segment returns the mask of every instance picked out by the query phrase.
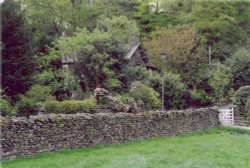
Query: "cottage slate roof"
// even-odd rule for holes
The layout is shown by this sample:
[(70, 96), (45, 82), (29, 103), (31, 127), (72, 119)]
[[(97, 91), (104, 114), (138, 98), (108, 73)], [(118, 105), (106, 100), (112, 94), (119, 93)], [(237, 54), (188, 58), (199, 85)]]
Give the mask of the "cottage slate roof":
[(134, 54), (140, 45), (140, 43), (136, 44), (136, 45), (131, 47), (128, 53), (126, 54), (125, 59), (130, 59)]

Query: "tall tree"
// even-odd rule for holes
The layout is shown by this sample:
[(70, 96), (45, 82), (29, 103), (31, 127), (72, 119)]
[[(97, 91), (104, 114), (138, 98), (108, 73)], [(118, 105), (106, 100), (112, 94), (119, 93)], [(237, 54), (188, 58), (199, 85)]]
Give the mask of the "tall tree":
[(98, 4), (94, 1), (84, 0), (52, 0), (54, 1), (48, 0), (20, 0), (23, 6), (23, 9), (27, 18), (31, 24), (35, 38), (35, 42), (34, 46), (39, 52), (46, 53), (48, 48), (47, 46), (52, 46), (52, 42), (56, 40), (59, 37), (63, 35), (71, 36), (77, 27), (85, 27), (91, 29), (95, 27), (98, 17), (104, 13), (105, 8), (103, 4)]
[[(206, 56), (204, 52), (204, 43), (205, 43), (204, 39), (199, 36), (196, 31), (194, 27), (190, 26), (183, 26), (181, 27), (176, 27), (160, 29), (152, 36), (152, 39), (148, 39), (144, 41), (145, 48), (147, 49), (151, 63), (159, 67), (163, 66), (175, 73), (180, 74), (183, 81), (191, 88), (195, 86), (200, 78), (200, 71), (206, 64)], [(162, 60), (160, 57), (161, 50), (165, 50), (168, 54), (166, 60)]]
[(241, 48), (233, 54), (226, 62), (229, 67), (231, 67), (232, 73), (232, 79), (231, 83), (233, 88), (236, 90), (243, 86), (245, 86), (250, 85), (250, 50), (248, 50), (244, 48)]
[(230, 80), (232, 76), (230, 67), (225, 66), (225, 65), (220, 63), (216, 63), (216, 65), (215, 63), (212, 70), (211, 70), (209, 74), (209, 78), (208, 82), (209, 84), (212, 88), (213, 89), (211, 94), (212, 96), (212, 101), (216, 104), (220, 104), (224, 103), (226, 97), (229, 90), (229, 86)]
[[(214, 2), (206, 1), (179, 0), (173, 1), (161, 1), (161, 7), (164, 11), (152, 20), (152, 14), (146, 13), (143, 16), (139, 21), (141, 22), (140, 27), (145, 30), (145, 28), (154, 28), (154, 24), (162, 15), (161, 24), (157, 24), (158, 27), (162, 27), (163, 22), (167, 27), (167, 23), (189, 24), (193, 24), (198, 31), (198, 33), (205, 37), (207, 41), (207, 47), (208, 45), (212, 46), (213, 60), (217, 60), (224, 61), (240, 46), (245, 45), (249, 39), (250, 35), (249, 29), (250, 13), (250, 3), (246, 1), (212, 1)], [(173, 21), (166, 19), (170, 16), (175, 16)], [(159, 0), (151, 0), (157, 2)]]
[(100, 7), (102, 11), (102, 13), (100, 14), (107, 16), (105, 17), (119, 16), (124, 15), (131, 19), (133, 16), (133, 11), (134, 13), (137, 9), (140, 0), (95, 0), (95, 5)]
[(29, 44), (30, 37), (31, 37), (29, 29), (27, 27), (27, 23), (22, 12), (21, 11), (21, 7), (19, 3), (13, 0), (6, 0), (1, 4), (2, 12), (2, 48), (1, 46), (2, 52), (2, 86), (4, 93), (8, 96), (13, 100), (15, 100), (18, 98), (18, 94), (22, 94), (26, 92), (32, 84), (31, 76), (34, 70), (34, 63), (31, 56)]
[(215, 1), (217, 2), (199, 1), (195, 2), (191, 1), (181, 1), (174, 2), (178, 4), (177, 12), (179, 16), (180, 23), (190, 23), (194, 24), (199, 33), (205, 37), (207, 41), (207, 45), (212, 45), (213, 58), (218, 60), (223, 61), (230, 56), (238, 45), (242, 45), (246, 43), (247, 39), (247, 31), (249, 31), (247, 24), (250, 18), (249, 12), (250, 10), (249, 6), (250, 2), (243, 2), (245, 3), (234, 1), (229, 2), (225, 1)]
[(131, 21), (124, 16), (114, 17), (112, 19), (106, 18), (102, 20), (98, 21), (98, 27), (91, 31), (85, 28), (81, 29), (79, 28), (72, 36), (68, 37), (62, 37), (55, 43), (55, 47), (51, 51), (46, 57), (50, 57), (56, 59), (66, 55), (73, 57), (76, 61), (74, 69), (75, 73), (79, 80), (83, 92), (87, 93), (98, 84), (102, 84), (108, 88), (113, 89), (119, 89), (122, 87), (121, 76), (121, 70), (124, 65), (124, 56), (127, 49), (126, 44), (131, 36), (139, 35), (139, 32), (135, 22)]
[(102, 16), (111, 17), (113, 16), (128, 15), (132, 17), (131, 9), (136, 10), (137, 0), (130, 0), (132, 1), (123, 0), (72, 0), (18, 0), (22, 3), (25, 14), (32, 26), (35, 37), (35, 43), (33, 48), (40, 52), (45, 53), (47, 52), (48, 46), (52, 46), (52, 42), (56, 40), (59, 37), (63, 35), (71, 36), (75, 32), (77, 27), (81, 28), (85, 27), (91, 30), (95, 28), (97, 20)]

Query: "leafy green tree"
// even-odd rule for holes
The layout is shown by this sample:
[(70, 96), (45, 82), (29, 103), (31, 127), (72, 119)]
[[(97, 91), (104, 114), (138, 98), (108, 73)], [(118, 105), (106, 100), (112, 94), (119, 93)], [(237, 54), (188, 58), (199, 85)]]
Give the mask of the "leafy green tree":
[(137, 82), (132, 83), (131, 88), (129, 92), (130, 95), (137, 101), (142, 101), (148, 109), (155, 108), (159, 107), (161, 103), (160, 102), (159, 93), (157, 92), (152, 88), (146, 85), (141, 83), (142, 82), (137, 81)]
[[(188, 107), (190, 102), (190, 95), (185, 84), (184, 85), (181, 81), (180, 75), (169, 72), (168, 72), (163, 75), (164, 84), (164, 88), (165, 92), (164, 97), (164, 104), (166, 109), (183, 109)], [(144, 82), (155, 89), (157, 92), (161, 94), (162, 92), (162, 76), (158, 73), (153, 73), (155, 74), (151, 74), (147, 80)]]
[[(88, 32), (91, 34), (86, 33), (86, 34), (82, 36), (83, 38), (87, 38), (89, 35), (90, 43), (94, 43), (95, 47), (101, 52), (103, 46), (107, 46), (104, 43), (102, 47), (97, 41), (101, 39), (95, 39), (94, 35), (98, 38), (99, 34), (101, 36), (105, 34), (110, 34), (110, 37), (105, 37), (107, 42), (109, 38), (113, 39), (109, 42), (116, 47), (111, 46), (112, 50), (109, 51), (109, 46), (106, 47), (108, 52), (114, 56), (116, 52), (120, 52), (120, 55), (123, 55), (123, 53), (127, 48), (127, 44), (131, 36), (139, 35), (139, 32), (135, 22), (128, 19), (124, 16), (120, 16), (116, 17), (112, 17), (111, 19), (107, 18), (103, 18), (99, 20), (97, 26), (99, 28)], [(83, 40), (78, 37), (81, 40), (77, 42), (76, 38), (68, 37), (67, 39), (74, 39), (68, 41), (64, 49), (62, 42), (60, 45), (62, 50), (60, 50), (60, 55), (64, 55), (68, 52), (61, 51), (68, 48), (69, 48), (68, 53), (73, 54), (79, 55), (84, 54), (84, 58), (89, 58), (85, 55), (89, 55), (87, 49), (89, 47), (88, 42), (84, 44), (84, 40)], [(111, 68), (104, 68), (103, 71), (105, 73), (104, 77), (100, 74), (96, 76), (94, 74), (98, 74), (98, 69), (96, 66), (95, 70), (89, 71), (88, 75), (95, 79), (93, 83), (99, 83), (99, 78), (101, 82), (103, 78), (107, 78), (107, 82), (104, 82), (107, 87), (112, 88), (116, 88), (121, 86), (121, 82), (117, 78), (114, 72), (112, 71), (116, 71), (114, 67), (111, 72), (109, 69)], [(106, 59), (106, 55), (101, 56), (101, 54), (97, 56), (96, 55), (92, 61), (95, 60), (93, 64), (100, 64), (97, 62), (101, 62)], [(117, 67), (121, 67), (118, 62), (113, 60), (105, 64), (105, 66), (108, 67), (116, 65)], [(79, 66), (76, 66), (77, 71), (78, 75), (76, 76), (84, 76), (79, 69)], [(86, 59), (83, 61), (88, 61), (88, 65), (93, 65), (89, 61), (91, 59)], [(85, 72), (88, 71), (85, 66), (81, 65)], [(72, 37), (78, 36), (76, 32)], [(94, 4), (98, 4), (96, 0)], [(105, 6), (106, 1), (104, 4), (100, 4)], [(121, 68), (118, 68), (118, 72), (119, 70)], [(86, 86), (85, 84), (81, 85)], [(87, 82), (80, 82), (83, 83)]]
[[(212, 46), (213, 58), (218, 59), (223, 62), (229, 56), (237, 46), (245, 43), (247, 39), (246, 33), (246, 29), (240, 25), (241, 21), (238, 17), (240, 12), (244, 12), (239, 10), (238, 6), (240, 5), (240, 2), (225, 2), (222, 1), (218, 2), (212, 2), (214, 3), (206, 2), (200, 2), (194, 3), (190, 16), (193, 20), (198, 30), (202, 35), (206, 37), (207, 41), (207, 44)], [(244, 10), (245, 13), (250, 8)]]
[(35, 62), (31, 55), (31, 50), (29, 41), (31, 40), (31, 35), (27, 25), (28, 25), (26, 20), (21, 10), (21, 7), (19, 3), (13, 0), (6, 0), (1, 4), (2, 14), (2, 63), (1, 61), (2, 67), (2, 87), (5, 93), (12, 101), (16, 101), (18, 98), (18, 94), (24, 94), (28, 90), (32, 83), (32, 79), (31, 77), (35, 69)]
[(140, 81), (144, 83), (148, 81), (149, 80), (151, 76), (151, 72), (146, 69), (145, 67), (139, 66), (130, 66), (129, 63), (127, 67), (126, 65), (122, 70), (121, 76), (123, 76), (123, 85), (125, 92), (130, 87), (132, 83), (136, 81)]
[(98, 6), (101, 11), (101, 15), (103, 15), (110, 18), (113, 16), (119, 16), (124, 15), (131, 19), (133, 18), (133, 15), (135, 11), (136, 11), (139, 4), (140, 0), (104, 0), (94, 0), (93, 6)]
[(122, 44), (128, 44), (131, 37), (132, 36), (139, 36), (139, 30), (135, 22), (136, 21), (130, 20), (125, 16), (119, 16), (117, 17), (107, 18), (103, 18), (103, 19), (98, 21), (98, 28), (107, 32), (109, 32), (112, 34), (112, 38), (116, 39), (118, 41)]
[[(144, 45), (149, 54), (149, 58), (151, 63), (158, 67), (164, 67), (169, 70), (175, 73), (180, 74), (183, 81), (191, 88), (195, 86), (197, 82), (199, 82), (201, 74), (200, 73), (201, 69), (207, 66), (206, 60), (206, 56), (204, 52), (204, 40), (196, 32), (195, 28), (191, 26), (174, 27), (161, 29), (159, 29), (153, 34), (152, 39), (148, 39), (144, 40)], [(160, 58), (160, 54), (163, 49), (167, 52), (167, 57), (164, 61)]]
[(230, 68), (220, 63), (216, 63), (210, 73), (208, 84), (213, 88), (212, 97), (212, 101), (216, 104), (220, 104), (224, 102), (226, 97), (226, 95), (229, 89), (229, 85), (231, 78), (231, 72)]
[(241, 87), (235, 92), (233, 100), (234, 104), (237, 105), (238, 109), (241, 115), (242, 114), (245, 118), (247, 114), (247, 112), (249, 112), (248, 106), (249, 107), (248, 101), (250, 97), (250, 86), (244, 86), (242, 87)]
[(76, 61), (74, 68), (77, 76), (80, 80), (81, 86), (83, 91), (88, 93), (90, 88), (95, 87), (98, 83), (102, 83), (103, 78), (102, 69), (107, 72), (108, 74), (109, 70), (103, 67), (105, 63), (105, 59), (109, 56), (105, 53), (105, 49), (111, 46), (111, 34), (103, 32), (96, 29), (92, 33), (85, 29), (80, 29), (71, 37), (65, 38), (58, 41), (57, 46), (61, 54), (59, 55), (70, 55), (76, 53), (74, 56)]
[(21, 115), (29, 115), (35, 112), (35, 107), (39, 105), (37, 104), (43, 102), (47, 101), (51, 101), (55, 100), (55, 97), (52, 96), (52, 90), (47, 86), (37, 85), (33, 85), (25, 94), (21, 96), (20, 100), (16, 103), (16, 105), (18, 109), (18, 113)]
[(77, 27), (83, 28), (84, 27), (90, 29), (90, 30), (95, 28), (97, 20), (102, 16), (110, 17), (122, 15), (126, 14), (131, 15), (131, 9), (135, 8), (137, 3), (136, 0), (129, 1), (123, 0), (117, 0), (113, 1), (107, 0), (95, 0), (91, 4), (89, 0), (52, 0), (54, 1), (46, 0), (20, 0), (23, 6), (25, 14), (31, 24), (33, 29), (34, 39), (34, 48), (38, 51), (43, 53), (47, 53), (47, 46), (52, 46), (52, 42), (54, 41), (62, 35), (66, 35), (71, 36), (75, 32)]
[(246, 113), (249, 121), (250, 121), (250, 97), (249, 97), (246, 103), (245, 108)]
[(167, 27), (170, 25), (175, 25), (178, 23), (176, 15), (172, 14), (168, 12), (150, 12), (149, 9), (149, 5), (150, 1), (141, 1), (139, 4), (137, 11), (134, 13), (134, 17), (136, 20), (140, 29), (141, 35), (143, 37), (148, 37), (151, 33), (152, 32), (157, 30), (157, 28)]
[(249, 28), (250, 26), (250, 3), (247, 1), (242, 1), (241, 3), (237, 3), (237, 8), (238, 12), (237, 19), (239, 22), (238, 21), (239, 26), (240, 26), (246, 31), (246, 35), (248, 39), (248, 43), (249, 42), (250, 32)]
[(210, 101), (209, 97), (205, 91), (200, 89), (194, 89), (190, 91), (191, 96), (190, 105), (190, 106), (195, 107), (202, 107), (206, 106), (204, 107), (211, 105), (211, 99)]
[(45, 86), (47, 86), (51, 88), (52, 92), (56, 91), (58, 89), (63, 88), (64, 85), (65, 73), (63, 70), (54, 70), (48, 69), (37, 74), (33, 76), (35, 83)]
[(249, 23), (250, 17), (249, 13), (250, 7), (250, 3), (245, 1), (244, 2), (236, 1), (212, 1), (214, 2), (206, 1), (189, 1), (178, 0), (174, 1), (163, 1), (161, 6), (166, 13), (173, 14), (177, 17), (177, 22), (181, 24), (193, 24), (198, 31), (199, 34), (205, 37), (207, 41), (206, 44), (212, 46), (213, 59), (223, 61), (231, 55), (236, 48), (240, 45), (245, 45), (249, 36)]
[(6, 116), (11, 116), (16, 114), (17, 109), (13, 106), (12, 105), (10, 101), (9, 102), (8, 98), (4, 97), (1, 97), (0, 103), (0, 107), (1, 115)]
[(138, 34), (138, 30), (135, 23), (129, 20), (125, 16), (115, 17), (111, 19), (104, 19), (99, 22), (98, 27), (92, 31), (85, 29), (78, 29), (72, 37), (62, 38), (55, 43), (55, 48), (58, 48), (59, 55), (69, 55), (73, 56), (76, 61), (75, 66), (75, 71), (76, 75), (80, 81), (81, 87), (84, 93), (89, 93), (90, 89), (95, 87), (100, 84), (101, 84), (110, 89), (116, 90), (122, 87), (122, 83), (120, 73), (125, 62), (124, 55), (127, 49), (125, 46), (128, 41), (128, 37)]
[(232, 73), (232, 79), (231, 83), (232, 87), (236, 90), (242, 86), (250, 85), (250, 50), (248, 50), (244, 48), (241, 48), (233, 54), (227, 61), (227, 65), (231, 67)]
[(53, 46), (53, 42), (62, 36), (71, 36), (77, 27), (86, 27), (90, 29), (94, 28), (99, 15), (101, 15), (100, 11), (100, 7), (96, 6), (89, 5), (88, 0), (52, 0), (54, 1), (46, 0), (20, 0), (21, 4), (22, 2), (23, 9), (28, 20), (31, 24), (32, 29), (34, 38), (34, 42), (33, 46), (34, 50), (38, 52), (45, 53), (49, 52), (47, 48)]
[[(135, 22), (128, 19), (128, 18), (124, 16), (120, 16), (118, 17), (114, 17), (111, 19), (107, 18), (103, 18), (103, 19), (98, 21), (98, 28), (94, 29), (95, 30), (90, 31), (85, 28), (82, 29), (78, 28), (76, 32), (70, 37), (66, 38), (62, 37), (57, 43), (60, 50), (59, 49), (61, 55), (65, 55), (70, 54), (79, 50), (83, 47), (86, 51), (87, 50), (92, 48), (87, 44), (97, 40), (98, 40), (102, 38), (105, 39), (112, 39), (116, 40), (119, 44), (123, 44), (123, 45), (127, 43), (131, 36), (139, 35), (139, 31)], [(90, 36), (93, 35), (93, 37)]]

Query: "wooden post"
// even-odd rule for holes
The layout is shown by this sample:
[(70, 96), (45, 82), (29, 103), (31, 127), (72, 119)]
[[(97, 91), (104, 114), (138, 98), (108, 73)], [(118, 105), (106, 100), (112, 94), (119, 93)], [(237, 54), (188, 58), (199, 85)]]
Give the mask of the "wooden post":
[(234, 112), (234, 105), (232, 105), (230, 106), (232, 118), (232, 125), (234, 125), (235, 124), (234, 119), (235, 121)]

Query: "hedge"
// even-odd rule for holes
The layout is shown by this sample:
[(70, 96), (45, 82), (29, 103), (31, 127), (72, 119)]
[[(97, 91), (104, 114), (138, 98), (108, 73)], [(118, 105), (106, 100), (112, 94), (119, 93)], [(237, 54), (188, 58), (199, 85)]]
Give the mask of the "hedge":
[(245, 106), (246, 108), (247, 101), (250, 97), (250, 86), (242, 86), (244, 87), (240, 87), (235, 93), (233, 100), (234, 104), (238, 106), (239, 110), (242, 114), (246, 115)]
[(94, 100), (90, 99), (86, 99), (88, 100), (76, 101), (77, 100), (71, 101), (61, 101), (63, 102), (56, 101), (46, 102), (41, 105), (45, 107), (45, 113), (62, 113), (67, 114), (82, 113), (86, 113), (91, 111), (89, 110), (96, 108), (96, 104)]

